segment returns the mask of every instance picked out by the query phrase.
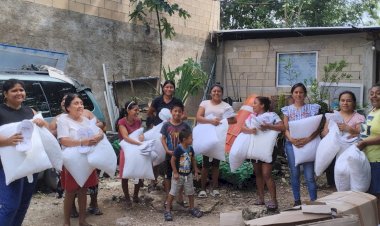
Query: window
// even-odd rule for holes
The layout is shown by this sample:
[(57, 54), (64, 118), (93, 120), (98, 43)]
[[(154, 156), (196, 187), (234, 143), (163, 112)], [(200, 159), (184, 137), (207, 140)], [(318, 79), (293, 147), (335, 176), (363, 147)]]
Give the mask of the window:
[(296, 83), (300, 82), (304, 83), (304, 81), (310, 79), (317, 78), (317, 52), (313, 51), (314, 52), (305, 52), (283, 53), (277, 53), (277, 70), (276, 83), (278, 87), (284, 87), (291, 86)]

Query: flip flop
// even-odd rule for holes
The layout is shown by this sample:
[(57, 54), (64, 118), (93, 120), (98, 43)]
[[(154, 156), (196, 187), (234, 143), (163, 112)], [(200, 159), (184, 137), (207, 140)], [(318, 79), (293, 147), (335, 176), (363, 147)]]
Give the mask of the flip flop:
[(257, 199), (254, 203), (254, 205), (265, 205), (264, 201), (258, 200)]
[(164, 217), (165, 221), (173, 221), (173, 218), (171, 212), (165, 211), (164, 213)]
[(87, 213), (88, 212), (93, 215), (103, 215), (103, 214), (98, 207), (88, 207), (87, 209)]
[(269, 200), (266, 204), (266, 206), (267, 210), (272, 211), (274, 211), (278, 209), (278, 206), (276, 202), (272, 200), (270, 202)]
[(192, 216), (199, 218), (203, 216), (203, 212), (196, 208), (192, 208), (191, 210), (190, 208), (190, 212)]
[(211, 196), (216, 197), (220, 197), (220, 193), (219, 190), (212, 190), (210, 193)]
[(207, 198), (207, 194), (205, 190), (204, 192), (203, 190), (199, 192), (198, 197), (199, 198)]

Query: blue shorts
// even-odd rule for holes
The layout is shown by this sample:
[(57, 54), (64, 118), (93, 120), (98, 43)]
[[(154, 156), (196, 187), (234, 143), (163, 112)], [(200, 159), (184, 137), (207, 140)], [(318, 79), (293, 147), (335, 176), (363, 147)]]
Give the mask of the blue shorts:
[(371, 170), (371, 178), (370, 189), (369, 187), (368, 193), (369, 193), (373, 195), (379, 195), (380, 193), (380, 162), (370, 162)]

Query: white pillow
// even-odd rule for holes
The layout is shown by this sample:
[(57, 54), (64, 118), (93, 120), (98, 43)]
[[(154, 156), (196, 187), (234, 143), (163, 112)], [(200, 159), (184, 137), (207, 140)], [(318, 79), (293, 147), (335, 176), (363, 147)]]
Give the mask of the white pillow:
[[(323, 115), (318, 115), (298, 120), (289, 122), (289, 126), (290, 134), (292, 138), (304, 138), (309, 136), (316, 131), (320, 124)], [(311, 162), (315, 161), (316, 152), (318, 145), (320, 141), (320, 137), (318, 136), (301, 148), (298, 148), (293, 145), (293, 147), (295, 158), (295, 166), (307, 162)]]
[(60, 144), (59, 144), (57, 139), (53, 136), (47, 128), (43, 127), (37, 127), (37, 131), (39, 132), (44, 148), (49, 159), (53, 167), (59, 171), (63, 170), (62, 169), (63, 163), (63, 153)]
[(314, 167), (316, 175), (318, 176), (322, 175), (325, 170), (326, 170), (340, 150), (339, 138), (338, 133), (339, 135), (339, 129), (335, 121), (329, 121), (329, 131), (328, 133), (320, 142), (317, 149), (316, 154), (315, 164)]
[(351, 187), (350, 184), (350, 171), (348, 163), (347, 165), (347, 160), (350, 154), (349, 155), (350, 150), (347, 150), (341, 154), (336, 160), (334, 170), (334, 178), (337, 191), (349, 191)]
[(278, 131), (270, 130), (265, 131), (257, 130), (257, 133), (253, 135), (253, 142), (250, 143), (249, 148), (247, 154), (247, 159), (253, 159), (262, 161), (268, 163), (272, 162), (272, 158), (273, 150), (277, 140), (277, 137), (279, 133)]
[(350, 154), (347, 159), (347, 163), (350, 167), (350, 185), (351, 191), (367, 192), (369, 188), (371, 180), (371, 169), (370, 164), (367, 158), (364, 153), (358, 149), (356, 145), (352, 145), (349, 149), (353, 149), (352, 151), (348, 150)]
[(193, 148), (196, 155), (203, 154), (213, 150), (216, 145), (218, 144), (219, 140), (216, 134), (215, 128), (216, 127), (210, 124), (197, 124), (193, 129), (192, 136), (193, 134)]
[[(139, 145), (133, 145), (123, 140), (119, 143), (124, 152), (125, 159), (124, 170), (123, 168), (122, 178), (135, 179), (154, 179), (153, 169), (152, 162), (152, 155), (143, 155), (141, 152), (142, 147), (139, 147)], [(138, 140), (138, 135), (142, 134), (143, 128), (141, 128), (128, 135), (133, 139)]]
[(87, 154), (87, 156), (88, 162), (90, 166), (98, 169), (105, 172), (110, 176), (112, 177), (115, 175), (117, 164), (117, 157), (114, 150), (112, 146), (106, 137), (107, 136), (103, 136), (103, 139), (94, 147), (93, 151)]
[(162, 108), (160, 112), (159, 113), (159, 118), (164, 122), (168, 121), (172, 116), (170, 110), (166, 108)]
[(88, 161), (87, 154), (81, 154), (78, 149), (79, 147), (77, 146), (75, 147), (66, 147), (63, 151), (63, 162), (64, 166), (69, 172), (75, 180), (80, 187), (83, 187), (89, 177), (95, 169), (95, 168), (90, 165)]
[(250, 145), (248, 145), (252, 137), (250, 134), (240, 133), (236, 138), (233, 144), (232, 145), (229, 155), (229, 161), (231, 172), (235, 172), (243, 163), (246, 158), (247, 160), (247, 154), (249, 146)]
[[(162, 122), (148, 131), (144, 133), (144, 140), (155, 140), (154, 144), (154, 148), (153, 150), (155, 153), (156, 158), (155, 156), (153, 163), (153, 167), (154, 166), (161, 164), (165, 159), (166, 153), (161, 141), (162, 134), (160, 132), (164, 122)], [(162, 109), (161, 112), (163, 111)]]

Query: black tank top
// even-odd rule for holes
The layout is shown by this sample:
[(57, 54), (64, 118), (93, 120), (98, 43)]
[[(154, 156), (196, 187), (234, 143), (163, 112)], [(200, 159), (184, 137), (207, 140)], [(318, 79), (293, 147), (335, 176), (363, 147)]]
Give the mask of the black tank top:
[[(34, 115), (34, 114), (31, 108), (26, 106), (24, 106), (22, 105), (20, 109), (16, 109), (18, 110), (9, 107), (3, 103), (1, 104), (0, 105), (0, 126), (6, 124), (15, 122), (19, 122), (25, 119), (32, 119)], [(0, 161), (0, 168), (2, 168), (1, 159)]]

